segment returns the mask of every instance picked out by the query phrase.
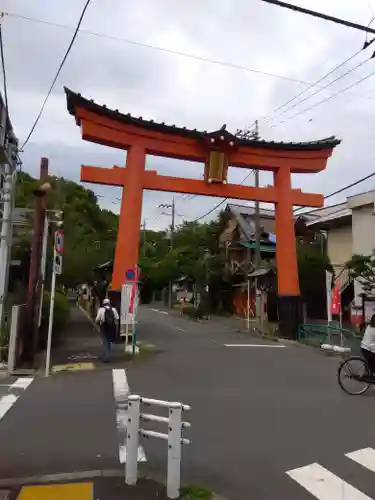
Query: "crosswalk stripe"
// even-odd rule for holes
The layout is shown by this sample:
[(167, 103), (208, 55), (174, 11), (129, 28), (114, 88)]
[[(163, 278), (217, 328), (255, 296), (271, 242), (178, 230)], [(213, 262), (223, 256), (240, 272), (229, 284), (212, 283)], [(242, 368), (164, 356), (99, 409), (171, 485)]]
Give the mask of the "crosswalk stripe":
[(345, 454), (345, 456), (356, 462), (366, 468), (375, 473), (375, 450), (371, 448), (366, 448), (359, 450)]
[(0, 421), (3, 417), (7, 413), (17, 400), (19, 398), (15, 395), (11, 394), (8, 394), (0, 398)]
[(334, 474), (317, 463), (312, 463), (312, 464), (299, 468), (287, 471), (287, 475), (297, 482), (316, 498), (320, 500), (341, 500), (345, 499), (356, 500), (371, 500), (371, 498), (344, 481)]
[(20, 377), (10, 386), (10, 390), (15, 389), (22, 389), (26, 390), (32, 382), (35, 379), (32, 377)]

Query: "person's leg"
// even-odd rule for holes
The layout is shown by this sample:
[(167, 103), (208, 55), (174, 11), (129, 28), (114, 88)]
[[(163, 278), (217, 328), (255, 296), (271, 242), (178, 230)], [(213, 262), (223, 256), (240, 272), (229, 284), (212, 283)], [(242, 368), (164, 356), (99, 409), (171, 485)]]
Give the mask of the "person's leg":
[(375, 353), (371, 352), (369, 352), (369, 360), (368, 362), (371, 373), (374, 374), (375, 372)]
[(373, 375), (375, 372), (375, 354), (367, 350), (362, 348), (361, 351), (363, 356), (366, 361), (370, 371)]
[(107, 345), (107, 359), (108, 361), (111, 355), (111, 350), (112, 344), (110, 338), (107, 337), (106, 339)]
[(108, 340), (106, 335), (102, 330), (101, 332), (102, 351), (102, 357), (103, 361), (107, 361), (109, 357), (109, 353)]

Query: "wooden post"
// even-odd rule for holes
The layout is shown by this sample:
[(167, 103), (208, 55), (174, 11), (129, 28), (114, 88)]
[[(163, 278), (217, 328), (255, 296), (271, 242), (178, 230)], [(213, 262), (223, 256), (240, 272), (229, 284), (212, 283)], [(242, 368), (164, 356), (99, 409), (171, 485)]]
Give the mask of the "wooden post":
[[(23, 341), (23, 349), (21, 357), (21, 361), (26, 363), (33, 364), (38, 341), (38, 306), (40, 301), (41, 283), (41, 263), (44, 225), (46, 206), (45, 193), (35, 193), (35, 207), (34, 228), (32, 244), (29, 277), (28, 288), (27, 311), (27, 326), (23, 331), (24, 338)], [(40, 169), (40, 185), (47, 181), (48, 175), (48, 158), (41, 158)]]

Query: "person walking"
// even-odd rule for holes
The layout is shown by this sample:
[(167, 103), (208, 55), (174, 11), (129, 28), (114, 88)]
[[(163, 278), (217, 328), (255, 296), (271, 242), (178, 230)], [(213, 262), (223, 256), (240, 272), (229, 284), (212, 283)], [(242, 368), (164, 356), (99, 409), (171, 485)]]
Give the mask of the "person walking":
[(109, 299), (107, 298), (103, 300), (102, 307), (99, 308), (96, 318), (96, 323), (99, 325), (101, 334), (103, 351), (102, 350), (103, 361), (108, 362), (110, 357), (111, 351), (111, 344), (116, 340), (117, 336), (119, 321), (119, 315), (116, 308), (112, 307)]

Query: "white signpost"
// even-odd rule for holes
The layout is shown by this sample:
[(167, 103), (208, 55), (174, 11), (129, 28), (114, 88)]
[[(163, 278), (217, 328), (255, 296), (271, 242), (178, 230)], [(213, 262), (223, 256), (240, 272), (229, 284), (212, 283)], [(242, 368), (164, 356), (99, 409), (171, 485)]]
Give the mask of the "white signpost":
[(327, 311), (327, 320), (329, 325), (332, 321), (332, 312), (331, 308), (332, 302), (332, 286), (333, 274), (330, 272), (326, 270), (325, 275), (326, 273), (326, 291)]
[(138, 302), (139, 301), (138, 292), (136, 292), (134, 300), (133, 310), (134, 311), (130, 312), (131, 300), (132, 292), (134, 285), (131, 283), (127, 283), (122, 285), (121, 292), (121, 304), (120, 325), (121, 329), (120, 334), (122, 337), (125, 336), (125, 350), (127, 349), (129, 337), (129, 327), (131, 324), (131, 334), (133, 335), (134, 331), (134, 327), (137, 310)]
[(61, 230), (57, 230), (55, 233), (54, 245), (53, 264), (51, 285), (50, 296), (50, 309), (49, 313), (48, 334), (47, 344), (46, 361), (45, 374), (48, 378), (50, 370), (50, 360), (51, 353), (52, 333), (53, 322), (54, 308), (55, 294), (56, 282), (56, 275), (60, 275), (62, 272), (62, 255), (64, 247), (64, 238), (63, 234)]

